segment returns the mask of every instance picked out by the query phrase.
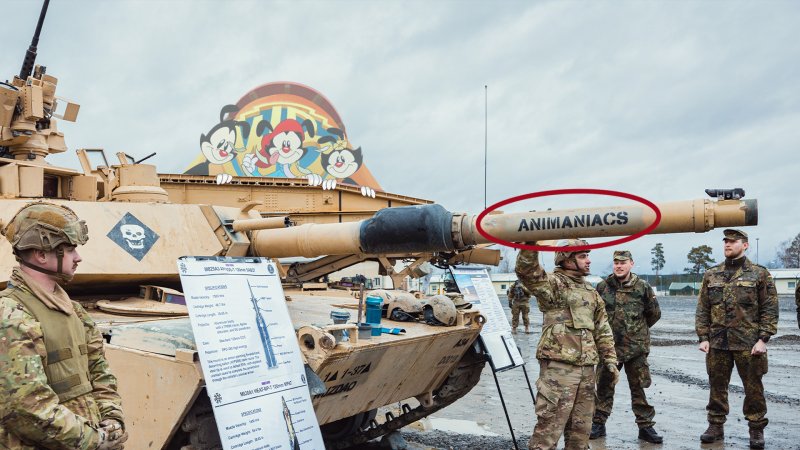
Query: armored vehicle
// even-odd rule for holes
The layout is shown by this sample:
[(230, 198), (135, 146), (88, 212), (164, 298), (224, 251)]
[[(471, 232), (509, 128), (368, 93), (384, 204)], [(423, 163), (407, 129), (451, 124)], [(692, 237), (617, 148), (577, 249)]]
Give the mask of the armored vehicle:
[[(361, 261), (377, 261), (399, 287), (406, 276), (422, 276), (421, 266), (428, 261), (449, 265), (465, 263), (498, 264), (499, 252), (481, 247), (491, 242), (477, 230), (477, 215), (455, 214), (427, 201), (380, 192), (376, 199), (392, 203), (392, 207), (344, 218), (361, 220), (293, 225), (296, 219), (267, 212), (262, 202), (249, 202), (239, 207), (171, 199), (160, 181), (182, 179), (179, 175), (159, 175), (155, 167), (118, 152), (118, 164), (109, 164), (103, 151), (83, 149), (77, 151), (82, 170), (54, 166), (45, 161), (49, 154), (67, 151), (63, 135), (56, 126), (57, 120), (75, 121), (79, 106), (56, 98), (57, 79), (32, 61), (41, 21), (20, 74), (0, 87), (0, 226), (5, 225), (24, 204), (42, 199), (71, 207), (87, 224), (91, 238), (81, 250), (84, 261), (66, 290), (88, 309), (108, 340), (106, 355), (119, 380), (130, 438), (129, 449), (214, 449), (220, 444), (180, 286), (175, 260), (184, 255), (229, 257), (256, 256), (277, 259), (285, 285), (286, 299), (311, 381), (314, 408), (328, 448), (344, 448), (383, 435), (445, 407), (468, 392), (477, 382), (486, 360), (472, 347), (485, 321), (478, 310), (458, 310), (454, 326), (434, 326), (406, 321), (404, 336), (385, 335), (368, 340), (337, 342), (328, 316), (333, 309), (352, 308), (358, 303), (352, 292), (304, 284)], [(482, 221), (483, 228), (498, 238), (517, 242), (559, 238), (627, 235), (644, 228), (656, 218), (646, 207), (622, 206), (612, 208), (491, 215)], [(720, 226), (755, 225), (757, 218), (755, 200), (736, 199), (686, 201), (660, 205), (662, 217), (656, 233), (701, 232)], [(525, 228), (521, 224), (567, 216), (606, 215), (627, 216), (627, 221), (607, 221), (599, 226)], [(0, 287), (4, 286), (15, 262), (7, 241), (0, 242)], [(215, 187), (213, 177), (195, 176), (186, 182), (211, 190), (242, 189), (247, 180)], [(377, 408), (400, 403), (398, 411), (376, 418)], [(306, 196), (323, 195), (304, 184), (294, 186)], [(89, 156), (95, 152), (105, 163), (92, 167)], [(410, 261), (404, 269), (394, 269), (397, 260)], [(353, 189), (342, 185), (336, 189), (346, 194)], [(300, 258), (281, 264), (282, 258)], [(282, 188), (293, 188), (284, 179)]]

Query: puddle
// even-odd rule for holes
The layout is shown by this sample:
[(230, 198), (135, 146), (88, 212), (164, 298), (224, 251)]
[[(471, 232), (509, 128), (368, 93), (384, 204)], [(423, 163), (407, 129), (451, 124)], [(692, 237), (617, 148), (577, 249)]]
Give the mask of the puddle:
[(426, 430), (435, 430), (463, 434), (467, 434), (479, 436), (500, 436), (474, 421), (432, 417), (428, 417), (427, 421), (430, 427)]

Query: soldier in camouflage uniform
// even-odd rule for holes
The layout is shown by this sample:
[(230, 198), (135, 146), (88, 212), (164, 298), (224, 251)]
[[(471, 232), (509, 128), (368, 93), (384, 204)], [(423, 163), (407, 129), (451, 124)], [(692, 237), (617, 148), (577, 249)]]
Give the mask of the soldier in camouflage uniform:
[(116, 380), (109, 370), (103, 351), (104, 340), (91, 319), (79, 303), (71, 301), (59, 284), (71, 280), (81, 259), (75, 248), (88, 240), (86, 225), (69, 208), (40, 202), (27, 205), (18, 212), (3, 231), (20, 265), (14, 268), (6, 289), (0, 293), (0, 448), (25, 450), (44, 449), (120, 450), (127, 439), (120, 398), (116, 390)]
[(530, 294), (525, 288), (517, 279), (507, 291), (508, 298), (512, 316), (512, 333), (516, 335), (519, 322), (519, 317), (521, 314), (526, 335), (530, 333), (529, 313), (530, 311)]
[[(605, 307), (599, 295), (584, 278), (589, 272), (590, 262), (588, 251), (571, 252), (567, 251), (555, 252), (556, 268), (552, 274), (546, 273), (539, 263), (537, 251), (522, 250), (517, 257), (516, 273), (523, 285), (535, 296), (544, 321), (536, 356), (540, 363), (539, 377), (536, 383), (537, 391), (536, 408), (537, 421), (528, 449), (545, 450), (555, 449), (563, 432), (566, 450), (582, 450), (587, 449), (595, 397), (595, 366), (602, 362), (614, 379), (619, 378), (612, 331), (608, 323)], [(570, 240), (559, 245), (577, 246), (588, 245), (584, 240)]]
[(797, 283), (795, 293), (795, 298), (797, 310), (798, 326), (800, 329), (800, 283)]
[(707, 408), (709, 427), (701, 436), (701, 441), (707, 443), (724, 439), (723, 425), (729, 412), (728, 397), (728, 386), (734, 364), (742, 381), (745, 393), (743, 412), (749, 424), (750, 438), (750, 448), (764, 448), (764, 428), (768, 422), (766, 415), (767, 409), (761, 377), (767, 372), (767, 342), (777, 330), (778, 312), (778, 299), (773, 279), (767, 269), (752, 262), (743, 255), (748, 246), (748, 235), (741, 230), (725, 229), (724, 234), (724, 243), (725, 262), (705, 272), (698, 300), (696, 315), (696, 331), (700, 342), (699, 349), (706, 353), (706, 363), (710, 387), (710, 396)]
[[(662, 317), (658, 302), (652, 288), (647, 282), (631, 272), (634, 262), (628, 250), (614, 251), (613, 260), (613, 273), (597, 285), (597, 289), (604, 301), (610, 324), (614, 334), (616, 355), (618, 360), (618, 369), (625, 369), (631, 394), (632, 407), (639, 430), (639, 438), (652, 443), (660, 443), (664, 440), (653, 430), (655, 410), (647, 401), (644, 390), (651, 385), (651, 379), (647, 360), (650, 344), (650, 336), (649, 329)], [(615, 390), (604, 367), (599, 365), (597, 375), (597, 399), (590, 438), (594, 439), (606, 435), (605, 424), (612, 411)]]

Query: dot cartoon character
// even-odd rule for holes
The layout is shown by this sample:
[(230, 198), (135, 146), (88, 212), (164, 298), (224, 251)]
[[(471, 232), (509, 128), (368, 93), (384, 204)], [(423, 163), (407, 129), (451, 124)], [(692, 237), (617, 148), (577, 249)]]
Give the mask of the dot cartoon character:
[[(243, 137), (250, 133), (250, 123), (230, 119), (225, 121), (226, 114), (232, 116), (238, 111), (238, 107), (234, 105), (225, 105), (220, 112), (220, 121), (205, 134), (200, 135), (200, 145), (201, 151), (206, 160), (194, 166), (184, 173), (192, 175), (211, 175), (212, 165), (219, 166), (232, 161), (235, 163), (236, 152), (244, 149), (235, 147), (237, 128), (239, 128)], [(215, 176), (217, 184), (224, 184), (232, 181), (232, 175), (224, 172), (224, 168), (218, 167), (216, 171), (223, 170)]]
[(302, 144), (307, 133), (310, 138), (315, 136), (314, 123), (306, 118), (302, 123), (294, 119), (285, 119), (273, 128), (269, 120), (261, 120), (256, 126), (256, 134), (261, 137), (260, 148), (251, 154), (246, 155), (242, 163), (243, 167), (254, 175), (292, 178), (306, 176), (311, 172), (297, 163), (306, 154), (307, 150)]
[[(323, 190), (334, 190), (339, 179), (349, 183), (358, 184), (348, 178), (359, 170), (363, 162), (363, 155), (360, 147), (356, 149), (352, 149), (342, 130), (337, 128), (328, 128), (327, 130), (331, 135), (318, 138), (319, 149), (322, 166), (326, 172), (326, 180), (316, 174), (308, 175), (309, 185), (322, 185)], [(375, 198), (375, 190), (367, 186), (361, 186), (361, 195)]]

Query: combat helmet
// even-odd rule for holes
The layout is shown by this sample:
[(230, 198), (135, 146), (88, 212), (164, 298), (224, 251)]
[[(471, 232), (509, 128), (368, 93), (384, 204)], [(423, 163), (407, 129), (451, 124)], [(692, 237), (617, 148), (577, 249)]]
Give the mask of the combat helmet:
[[(85, 244), (88, 240), (88, 230), (85, 221), (79, 219), (72, 209), (65, 206), (46, 202), (35, 202), (23, 206), (14, 216), (1, 232), (11, 244), (16, 259), (21, 264), (40, 272), (56, 276), (67, 282), (69, 277), (62, 273), (63, 254), (63, 245), (77, 246)], [(57, 255), (58, 266), (55, 272), (32, 265), (21, 258), (21, 252), (30, 249), (38, 249), (46, 252), (55, 251)]]
[(412, 294), (408, 293), (400, 292), (391, 296), (386, 312), (386, 318), (397, 321), (416, 321), (418, 317), (423, 311), (423, 303)]
[(445, 295), (452, 300), (456, 309), (471, 309), (473, 305), (465, 300), (463, 294), (454, 292), (450, 292), (445, 294)]
[[(554, 257), (554, 262), (556, 266), (561, 266), (563, 262), (564, 262), (573, 257), (578, 253), (589, 252), (589, 250), (582, 250), (580, 251), (559, 251), (555, 252)], [(575, 246), (580, 246), (589, 245), (588, 241), (581, 239), (570, 239), (566, 240), (558, 241), (557, 246), (561, 247), (566, 246), (574, 247)]]
[(374, 289), (376, 290), (371, 290), (366, 293), (366, 297), (377, 297), (381, 298), (383, 305), (385, 306), (392, 301), (393, 293), (391, 293), (387, 290), (381, 289)]
[(428, 299), (427, 304), (423, 305), (424, 321), (430, 325), (451, 326), (455, 325), (457, 313), (456, 307), (451, 299), (444, 295), (436, 295)]

